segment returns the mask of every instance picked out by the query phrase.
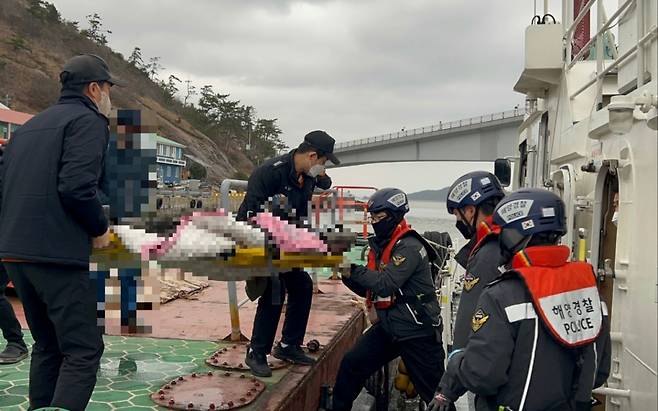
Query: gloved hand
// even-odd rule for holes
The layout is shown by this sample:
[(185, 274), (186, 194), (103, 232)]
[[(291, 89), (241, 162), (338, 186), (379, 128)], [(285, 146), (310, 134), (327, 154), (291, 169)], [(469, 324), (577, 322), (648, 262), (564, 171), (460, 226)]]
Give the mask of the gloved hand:
[(338, 271), (341, 275), (342, 277), (349, 278), (351, 274), (351, 262), (347, 256), (343, 256), (343, 260), (342, 261), (339, 265), (338, 267)]
[(426, 411), (450, 411), (455, 410), (454, 402), (439, 392), (437, 392), (434, 397), (432, 401), (427, 405)]

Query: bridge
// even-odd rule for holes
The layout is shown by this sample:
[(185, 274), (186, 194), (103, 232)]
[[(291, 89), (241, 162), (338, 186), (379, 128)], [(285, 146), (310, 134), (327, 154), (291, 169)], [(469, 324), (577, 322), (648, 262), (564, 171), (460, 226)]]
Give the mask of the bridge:
[(459, 120), (382, 135), (335, 144), (334, 152), (341, 162), (340, 167), (389, 162), (430, 161), (460, 161), (464, 162), (493, 161), (497, 158), (516, 155), (518, 142), (518, 128), (523, 121), (525, 112), (521, 108)]

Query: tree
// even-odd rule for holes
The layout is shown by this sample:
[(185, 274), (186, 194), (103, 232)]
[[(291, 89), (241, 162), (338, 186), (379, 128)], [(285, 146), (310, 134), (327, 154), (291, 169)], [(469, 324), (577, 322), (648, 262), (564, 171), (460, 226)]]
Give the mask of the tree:
[(196, 179), (201, 180), (205, 179), (207, 175), (207, 171), (206, 168), (199, 164), (193, 161), (189, 168), (190, 176), (192, 179)]
[(256, 137), (258, 146), (258, 153), (264, 157), (271, 157), (284, 150), (287, 149), (286, 144), (281, 140), (280, 135), (282, 132), (276, 123), (277, 119), (258, 119), (255, 126), (254, 135)]
[(173, 74), (169, 76), (167, 84), (163, 80), (160, 84), (163, 91), (166, 99), (170, 101), (173, 100), (176, 94), (179, 90), (176, 84), (181, 82), (181, 80)]
[(194, 87), (191, 83), (191, 79), (190, 81), (189, 79), (185, 81), (186, 85), (186, 93), (183, 102), (183, 107), (187, 106), (188, 99), (197, 94), (195, 86)]
[(106, 34), (111, 34), (112, 31), (103, 29), (103, 24), (102, 19), (98, 13), (94, 13), (86, 16), (87, 21), (89, 25), (89, 29), (82, 30), (81, 33), (93, 41), (101, 45), (107, 45), (108, 43)]
[(160, 71), (164, 70), (164, 67), (160, 65), (160, 57), (153, 57), (149, 59), (149, 63), (145, 65), (144, 66), (144, 70), (149, 77), (150, 78), (154, 81), (155, 81), (157, 76)]
[(61, 22), (61, 16), (54, 5), (44, 0), (29, 0), (28, 5), (28, 12), (43, 22)]
[(141, 48), (136, 46), (133, 50), (131, 54), (128, 59), (128, 63), (141, 70), (143, 70), (144, 63), (142, 55)]
[(205, 85), (200, 92), (201, 97), (198, 104), (199, 110), (207, 119), (211, 126), (218, 126), (222, 116), (223, 105), (229, 95), (230, 94), (223, 95), (214, 91), (211, 85)]

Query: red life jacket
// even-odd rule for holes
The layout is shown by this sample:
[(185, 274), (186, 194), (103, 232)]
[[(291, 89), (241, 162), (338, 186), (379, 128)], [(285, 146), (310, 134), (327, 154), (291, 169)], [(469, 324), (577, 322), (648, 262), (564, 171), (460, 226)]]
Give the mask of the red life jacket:
[[(385, 247), (382, 253), (379, 267), (376, 266), (376, 258), (375, 251), (371, 248), (368, 255), (368, 261), (367, 266), (369, 270), (381, 272), (385, 266), (389, 263), (392, 250), (398, 240), (412, 230), (404, 218), (398, 225), (394, 231), (389, 242)], [(374, 304), (375, 308), (380, 309), (387, 309), (391, 307), (394, 301), (394, 296), (383, 298), (376, 296), (371, 290), (367, 290), (366, 295), (366, 305), (369, 309)]]
[(602, 309), (595, 276), (591, 265), (583, 262), (567, 262), (571, 252), (568, 246), (544, 246), (530, 247), (516, 254), (512, 261), (512, 270), (520, 275), (532, 297), (534, 307), (545, 326), (559, 343), (571, 348), (586, 345), (596, 340), (602, 329)]
[(469, 254), (469, 259), (474, 253), (484, 242), (487, 239), (492, 235), (496, 235), (500, 234), (501, 227), (493, 223), (493, 215), (492, 215), (485, 218), (478, 226), (476, 232), (476, 242), (474, 246)]
[[(488, 216), (478, 225), (476, 233), (476, 242), (469, 254), (468, 259), (470, 259), (474, 254), (484, 243), (488, 239), (492, 236), (500, 234), (501, 228), (493, 223), (493, 216)], [(463, 288), (465, 291), (469, 291), (480, 281), (480, 277), (474, 276), (471, 272), (467, 271), (464, 276), (463, 281)], [(466, 266), (468, 269), (468, 262)]]

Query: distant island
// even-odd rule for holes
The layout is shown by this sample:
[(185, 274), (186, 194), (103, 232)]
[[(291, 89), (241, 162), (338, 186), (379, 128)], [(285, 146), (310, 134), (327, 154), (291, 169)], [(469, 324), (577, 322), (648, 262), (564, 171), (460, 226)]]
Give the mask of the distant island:
[(432, 201), (445, 202), (448, 193), (449, 187), (445, 187), (438, 190), (424, 190), (417, 192), (408, 194), (408, 199), (412, 200), (427, 201)]

